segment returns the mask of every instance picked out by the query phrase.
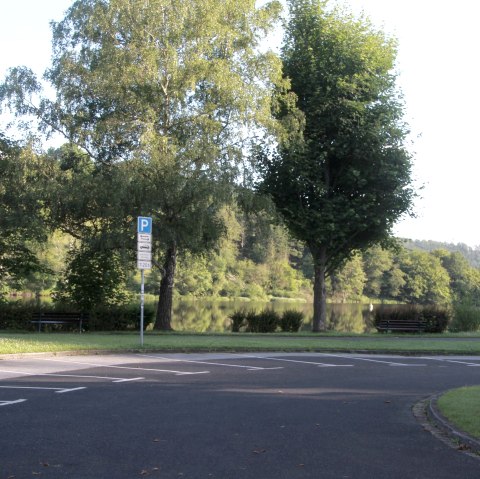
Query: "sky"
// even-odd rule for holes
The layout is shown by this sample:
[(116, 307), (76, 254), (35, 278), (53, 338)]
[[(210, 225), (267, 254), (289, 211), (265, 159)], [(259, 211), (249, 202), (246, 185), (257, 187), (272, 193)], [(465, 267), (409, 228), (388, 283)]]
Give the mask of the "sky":
[[(480, 246), (480, 220), (476, 216), (479, 205), (480, 163), (480, 151), (478, 147), (480, 102), (479, 84), (480, 76), (480, 30), (477, 25), (480, 12), (480, 2), (476, 0), (373, 0), (345, 0), (344, 3), (357, 13), (363, 11), (375, 25), (398, 39), (399, 44), (397, 60), (398, 86), (403, 93), (406, 106), (406, 121), (410, 126), (412, 143), (409, 147), (413, 154), (413, 175), (420, 196), (414, 204), (415, 218), (406, 217), (399, 222), (393, 231), (398, 237), (466, 244), (473, 247)], [(49, 21), (60, 21), (73, 0), (0, 0), (1, 9), (0, 24), (0, 80), (11, 66), (25, 65), (41, 75), (50, 63), (50, 44), (51, 36)]]

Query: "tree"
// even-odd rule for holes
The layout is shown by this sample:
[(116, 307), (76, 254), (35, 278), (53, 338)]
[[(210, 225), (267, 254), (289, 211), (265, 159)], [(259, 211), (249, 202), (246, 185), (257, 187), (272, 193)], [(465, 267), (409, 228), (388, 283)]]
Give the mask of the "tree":
[(472, 267), (464, 256), (458, 252), (449, 252), (443, 249), (432, 251), (434, 256), (440, 259), (442, 265), (448, 272), (450, 279), (450, 287), (453, 299), (458, 302), (469, 301), (475, 303), (479, 301), (478, 293), (480, 290), (480, 271)]
[(393, 257), (392, 252), (377, 245), (370, 248), (363, 253), (363, 259), (366, 278), (365, 290), (364, 293), (371, 298), (378, 298), (382, 297), (382, 293), (386, 290), (387, 277), (388, 273), (393, 267)]
[(280, 97), (277, 113), (287, 132), (281, 139), (276, 154), (263, 154), (263, 181), (260, 190), (270, 194), (293, 235), (306, 242), (313, 256), (315, 273), (313, 331), (320, 331), (326, 328), (326, 293), (325, 280), (358, 250), (380, 243), (387, 243), (394, 223), (411, 208), (414, 193), (411, 184), (411, 156), (404, 146), (408, 132), (402, 121), (403, 106), (395, 87), (395, 42), (373, 27), (364, 17), (358, 19), (337, 9), (330, 9), (324, 0), (290, 0), (290, 13), (282, 53), (285, 75), (291, 82), (290, 89)]
[(402, 300), (412, 303), (431, 304), (442, 304), (449, 303), (451, 299), (450, 284), (450, 278), (445, 268), (443, 267), (439, 258), (429, 253), (417, 251), (413, 251), (404, 257), (401, 265), (402, 269), (405, 273), (405, 284), (402, 289)]
[(246, 152), (249, 140), (255, 137), (267, 138), (272, 127), (270, 88), (281, 80), (279, 60), (270, 52), (259, 52), (257, 45), (279, 16), (280, 4), (274, 1), (256, 9), (254, 0), (76, 0), (61, 22), (53, 24), (53, 64), (45, 75), (56, 91), (56, 99), (51, 101), (44, 97), (37, 104), (29, 98), (40, 91), (40, 83), (27, 68), (13, 68), (0, 91), (0, 98), (19, 114), (32, 114), (37, 117), (43, 130), (61, 132), (70, 142), (80, 146), (94, 161), (109, 171), (120, 163), (129, 164), (125, 187), (130, 193), (128, 200), (130, 207), (124, 218), (130, 220), (131, 227), (123, 233), (133, 240), (135, 215), (153, 216), (156, 263), (162, 272), (156, 328), (166, 330), (171, 328), (172, 294), (178, 249), (196, 251), (207, 248), (222, 234), (223, 228), (217, 214)]
[(364, 267), (361, 255), (357, 254), (344, 264), (343, 267), (331, 275), (331, 296), (335, 303), (336, 302), (346, 303), (348, 301), (356, 301), (361, 300), (364, 290), (366, 280), (366, 276), (363, 267)]
[(42, 158), (38, 155), (31, 143), (23, 146), (8, 139), (0, 132), (0, 294), (8, 282), (17, 282), (33, 271), (39, 271), (41, 267), (35, 253), (35, 246), (46, 241), (47, 233), (43, 219), (43, 204), (40, 197), (41, 185), (39, 181), (42, 175)]

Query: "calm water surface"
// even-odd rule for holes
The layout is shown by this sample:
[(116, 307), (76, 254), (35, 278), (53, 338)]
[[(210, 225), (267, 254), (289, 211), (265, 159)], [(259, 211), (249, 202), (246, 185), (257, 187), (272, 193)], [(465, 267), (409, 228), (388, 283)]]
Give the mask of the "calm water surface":
[[(269, 308), (281, 313), (286, 310), (291, 309), (303, 312), (305, 318), (302, 330), (312, 330), (313, 303), (282, 301), (263, 302), (238, 300), (234, 301), (178, 300), (174, 303), (173, 320), (173, 328), (178, 331), (213, 332), (223, 332), (231, 330), (231, 322), (229, 316), (235, 311), (242, 310), (259, 312), (264, 309)], [(373, 322), (373, 313), (370, 312), (368, 304), (327, 304), (327, 329), (332, 331), (358, 333), (374, 331)], [(398, 307), (398, 305), (385, 305), (381, 307)]]

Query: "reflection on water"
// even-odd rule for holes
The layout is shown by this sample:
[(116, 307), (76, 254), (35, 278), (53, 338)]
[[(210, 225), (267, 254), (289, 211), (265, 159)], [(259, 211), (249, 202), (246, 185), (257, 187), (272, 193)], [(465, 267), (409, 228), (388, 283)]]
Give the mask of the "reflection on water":
[[(216, 301), (198, 300), (192, 301), (178, 300), (174, 302), (173, 320), (172, 327), (178, 331), (213, 332), (223, 332), (231, 330), (231, 322), (228, 317), (235, 311), (243, 309), (258, 312), (266, 308), (273, 309), (281, 314), (285, 310), (292, 309), (302, 311), (305, 318), (302, 329), (308, 331), (312, 328), (313, 305), (309, 303), (288, 301), (259, 302), (255, 301)], [(327, 304), (327, 329), (332, 331), (358, 333), (373, 331), (373, 314), (369, 310), (369, 304)]]

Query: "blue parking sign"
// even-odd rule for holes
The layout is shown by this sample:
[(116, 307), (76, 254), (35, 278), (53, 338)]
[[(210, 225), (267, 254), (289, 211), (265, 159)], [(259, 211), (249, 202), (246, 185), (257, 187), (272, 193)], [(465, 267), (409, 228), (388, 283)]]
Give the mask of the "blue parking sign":
[(137, 231), (138, 233), (151, 234), (152, 232), (152, 218), (150, 217), (138, 217), (137, 224)]

